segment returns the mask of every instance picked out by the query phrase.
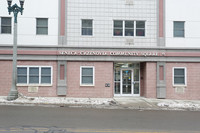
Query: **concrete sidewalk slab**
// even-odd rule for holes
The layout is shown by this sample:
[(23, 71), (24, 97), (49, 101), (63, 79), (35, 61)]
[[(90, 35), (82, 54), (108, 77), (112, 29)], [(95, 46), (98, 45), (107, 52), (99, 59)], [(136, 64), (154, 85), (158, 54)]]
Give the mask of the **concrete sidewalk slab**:
[(155, 99), (139, 97), (114, 97), (114, 100), (122, 107), (132, 109), (149, 110), (185, 110), (196, 111), (200, 111), (200, 100), (182, 100), (164, 99)]

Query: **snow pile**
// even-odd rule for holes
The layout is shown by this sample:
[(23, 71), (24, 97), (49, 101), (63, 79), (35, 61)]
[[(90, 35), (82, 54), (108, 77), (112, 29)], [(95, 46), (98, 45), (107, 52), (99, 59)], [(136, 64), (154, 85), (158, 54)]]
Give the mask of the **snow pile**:
[(163, 102), (156, 104), (160, 107), (174, 108), (187, 109), (192, 109), (199, 110), (200, 108), (200, 104), (196, 103), (188, 102), (177, 102), (171, 101), (173, 102)]
[(13, 101), (7, 101), (6, 97), (1, 97), (0, 99), (0, 103), (7, 104), (35, 104), (52, 105), (59, 105), (63, 106), (68, 105), (105, 105), (103, 106), (109, 105), (113, 102), (111, 98), (109, 99), (110, 98), (105, 99), (107, 98), (75, 98), (59, 97), (28, 97), (21, 95), (19, 95), (19, 98)]

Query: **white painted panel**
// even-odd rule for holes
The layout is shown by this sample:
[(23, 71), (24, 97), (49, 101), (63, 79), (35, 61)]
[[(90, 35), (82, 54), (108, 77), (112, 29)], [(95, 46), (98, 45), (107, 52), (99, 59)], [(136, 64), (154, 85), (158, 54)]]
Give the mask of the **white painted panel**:
[[(46, 0), (26, 0), (24, 4), (24, 11), (22, 16), (19, 12), (18, 17), (18, 45), (58, 45), (58, 10), (59, 12), (58, 5), (58, 0), (50, 0), (52, 1)], [(49, 21), (48, 28), (48, 35), (44, 35), (42, 36), (36, 35), (36, 18), (48, 18), (48, 23)], [(12, 12), (10, 16), (8, 13), (7, 8), (7, 0), (2, 0), (0, 6), (0, 17), (5, 17), (5, 16), (9, 17), (13, 17), (13, 13)], [(0, 34), (0, 44), (11, 44), (13, 43), (13, 39), (12, 34), (10, 35)], [(13, 0), (13, 4), (17, 3), (19, 6), (19, 4), (18, 0)], [(12, 27), (13, 29), (13, 24)]]
[[(166, 0), (166, 46), (169, 47), (200, 47), (200, 17), (197, 16), (199, 16), (200, 8), (200, 1), (198, 0)], [(183, 38), (174, 38), (173, 35), (173, 21), (185, 21), (185, 37)]]

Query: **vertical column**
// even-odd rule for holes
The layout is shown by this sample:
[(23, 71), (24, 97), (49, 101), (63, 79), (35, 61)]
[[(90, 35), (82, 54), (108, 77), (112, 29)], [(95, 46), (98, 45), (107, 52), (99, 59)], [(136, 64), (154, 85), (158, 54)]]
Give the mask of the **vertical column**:
[(165, 66), (165, 62), (157, 62), (157, 98), (166, 98), (166, 79)]
[(158, 20), (157, 18), (158, 24), (158, 43), (157, 45), (161, 47), (164, 47), (165, 45), (165, 37), (164, 39), (165, 35), (165, 0), (157, 0), (158, 4), (157, 9), (158, 13), (157, 16)]
[(57, 95), (61, 95), (60, 96), (68, 94), (67, 93), (67, 62), (65, 61), (58, 61), (58, 72), (57, 76), (58, 74), (57, 81)]
[(65, 41), (65, 18), (66, 20), (65, 13), (65, 7), (66, 5), (65, 0), (59, 0), (59, 9), (58, 7), (59, 13), (58, 15), (59, 19), (59, 24), (58, 22), (59, 26), (58, 25), (59, 29), (59, 33), (58, 44), (60, 45), (64, 45)]

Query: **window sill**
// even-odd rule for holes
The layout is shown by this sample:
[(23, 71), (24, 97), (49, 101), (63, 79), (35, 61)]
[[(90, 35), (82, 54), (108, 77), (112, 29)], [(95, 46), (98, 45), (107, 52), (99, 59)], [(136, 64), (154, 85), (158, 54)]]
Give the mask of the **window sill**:
[(17, 87), (24, 87), (28, 86), (26, 87), (33, 86), (40, 86), (44, 87), (48, 86), (52, 86), (52, 84), (17, 84)]
[(187, 87), (187, 85), (173, 85), (173, 87)]
[(114, 38), (121, 38), (119, 37), (124, 38), (134, 38), (132, 39), (141, 38), (145, 38), (147, 36), (111, 36)]
[(86, 85), (88, 84), (82, 84), (79, 86), (84, 87), (92, 87), (96, 86), (92, 84), (93, 85), (88, 85), (90, 84)]

